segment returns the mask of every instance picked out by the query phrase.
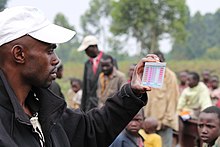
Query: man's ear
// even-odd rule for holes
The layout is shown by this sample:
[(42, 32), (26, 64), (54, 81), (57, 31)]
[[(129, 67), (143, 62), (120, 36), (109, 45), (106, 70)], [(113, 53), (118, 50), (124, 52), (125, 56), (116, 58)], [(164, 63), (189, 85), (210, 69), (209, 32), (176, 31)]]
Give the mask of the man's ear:
[(20, 63), (24, 63), (25, 62), (24, 49), (22, 45), (14, 45), (11, 50), (11, 52), (13, 56), (15, 62)]

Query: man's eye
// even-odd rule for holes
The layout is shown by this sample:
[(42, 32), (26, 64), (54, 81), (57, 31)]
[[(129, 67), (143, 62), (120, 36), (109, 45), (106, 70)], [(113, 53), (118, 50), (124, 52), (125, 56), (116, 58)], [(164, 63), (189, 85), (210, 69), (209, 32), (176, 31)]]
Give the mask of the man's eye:
[(215, 127), (216, 126), (211, 125), (207, 125), (207, 127), (211, 129)]
[(202, 124), (198, 124), (198, 127), (201, 128), (205, 125)]
[(54, 53), (54, 49), (52, 49), (48, 50), (49, 55), (50, 54), (53, 54)]

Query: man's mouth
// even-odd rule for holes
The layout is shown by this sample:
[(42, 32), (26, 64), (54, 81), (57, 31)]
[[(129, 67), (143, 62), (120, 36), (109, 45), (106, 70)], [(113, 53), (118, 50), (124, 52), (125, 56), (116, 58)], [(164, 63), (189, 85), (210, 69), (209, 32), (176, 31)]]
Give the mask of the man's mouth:
[(55, 80), (57, 76), (56, 72), (57, 74), (57, 68), (55, 68), (55, 70), (54, 68), (50, 74), (53, 79), (54, 80)]
[(54, 79), (56, 79), (57, 75), (56, 73), (51, 73), (51, 77)]
[(204, 141), (206, 141), (210, 138), (207, 136), (201, 136), (201, 139)]

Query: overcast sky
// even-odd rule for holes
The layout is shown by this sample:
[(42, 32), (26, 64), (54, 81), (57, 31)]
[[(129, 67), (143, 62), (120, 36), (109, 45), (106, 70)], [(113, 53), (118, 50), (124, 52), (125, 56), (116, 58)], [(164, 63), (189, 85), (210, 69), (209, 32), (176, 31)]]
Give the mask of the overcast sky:
[[(52, 22), (56, 14), (60, 12), (64, 14), (68, 20), (70, 24), (75, 26), (77, 31), (79, 29), (80, 21), (80, 17), (89, 7), (89, 1), (91, 0), (8, 0), (8, 7), (16, 6), (21, 5), (25, 5), (34, 6), (42, 10)], [(212, 13), (216, 12), (217, 9), (220, 8), (220, 0), (186, 0), (186, 2), (189, 7), (192, 16), (195, 12), (199, 11), (203, 14), (208, 13)], [(169, 50), (169, 45), (165, 45), (168, 44), (165, 40), (165, 44), (162, 46), (167, 46), (167, 49), (164, 50)]]
[[(45, 12), (52, 22), (55, 16), (58, 12), (62, 12), (68, 19), (70, 23), (78, 28), (79, 24), (79, 19), (82, 14), (88, 9), (90, 0), (9, 0), (8, 3), (8, 7), (20, 5), (27, 5), (34, 6), (40, 9), (44, 12)], [(197, 11), (199, 11), (203, 14), (207, 13), (208, 12), (214, 13), (219, 7), (220, 9), (220, 1), (218, 0), (186, 0), (187, 4), (189, 7), (192, 14), (193, 14)]]

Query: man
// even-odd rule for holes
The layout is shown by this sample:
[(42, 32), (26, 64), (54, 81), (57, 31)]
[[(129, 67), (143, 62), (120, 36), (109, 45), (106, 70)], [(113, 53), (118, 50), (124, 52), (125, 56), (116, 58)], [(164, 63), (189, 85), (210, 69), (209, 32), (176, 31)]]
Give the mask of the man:
[(144, 141), (142, 137), (139, 133), (139, 131), (141, 128), (142, 123), (144, 119), (144, 113), (142, 108), (129, 123), (126, 127), (114, 141), (111, 145), (110, 147), (144, 147)]
[[(53, 90), (53, 93), (62, 98), (65, 99), (63, 93), (62, 93), (60, 85), (54, 80), (53, 80), (49, 88), (52, 92)], [(60, 60), (60, 62), (57, 66), (57, 70), (56, 75), (57, 75), (57, 79), (61, 79), (63, 76), (63, 64), (61, 62)]]
[(211, 71), (208, 69), (204, 69), (202, 72), (202, 83), (203, 81), (205, 85), (209, 88), (211, 87), (210, 82), (211, 75)]
[[(162, 137), (163, 147), (170, 147), (172, 146), (173, 134), (173, 130), (178, 130), (178, 122), (177, 111), (176, 111), (179, 94), (179, 90), (177, 78), (174, 72), (172, 71), (167, 67), (166, 67), (163, 84), (162, 88), (158, 88), (158, 89), (154, 88), (148, 93), (149, 99), (147, 107), (145, 109), (145, 117), (153, 117), (157, 119), (158, 121), (157, 133)], [(164, 54), (159, 51), (157, 51), (153, 54), (155, 54), (159, 57), (160, 61), (161, 62), (165, 62)]]
[(75, 34), (75, 32), (50, 23), (46, 17), (36, 8), (25, 6), (21, 6), (3, 10), (0, 14), (0, 80), (0, 146), (15, 147), (99, 147), (106, 147), (110, 145), (112, 141), (135, 115), (146, 103), (147, 99), (146, 91), (151, 88), (141, 86), (141, 77), (144, 66), (144, 62), (158, 62), (157, 56), (151, 54), (141, 60), (137, 65), (133, 79), (130, 85), (125, 85), (114, 97), (109, 99), (105, 106), (100, 110), (96, 109), (92, 110), (86, 114), (80, 111), (74, 111), (67, 108), (65, 101), (51, 92), (48, 87), (56, 77), (57, 66), (59, 59), (54, 51), (56, 47), (55, 43), (62, 43), (71, 39)]
[[(98, 106), (98, 100), (96, 92), (97, 90), (97, 84), (99, 76), (99, 75), (101, 72), (101, 68), (100, 61), (105, 55), (103, 52), (98, 49), (98, 41), (96, 37), (91, 35), (89, 35), (84, 38), (81, 45), (78, 49), (78, 51), (85, 51), (85, 52), (89, 58), (90, 59), (85, 62), (84, 70), (83, 83), (83, 91), (81, 105), (81, 109), (84, 111), (88, 111), (93, 108)], [(116, 67), (117, 69), (117, 64), (115, 60), (114, 59), (114, 64)]]
[(199, 116), (198, 129), (200, 137), (204, 143), (203, 146), (204, 147), (220, 147), (220, 109), (215, 106), (211, 106), (203, 110)]
[(206, 85), (202, 82), (200, 82), (200, 78), (197, 72), (189, 72), (188, 75), (188, 88), (184, 89), (179, 99), (177, 109), (179, 113), (188, 112), (191, 117), (194, 118), (198, 118), (198, 114), (203, 110), (208, 107), (212, 105), (209, 90)]
[(102, 71), (99, 76), (97, 92), (98, 102), (98, 106), (101, 107), (102, 107), (107, 99), (108, 98), (112, 96), (118, 91), (119, 91), (122, 86), (127, 82), (125, 74), (116, 69), (114, 65), (114, 61), (112, 57), (110, 55), (106, 55), (106, 56), (102, 58), (100, 62), (101, 62), (101, 67)]
[[(183, 90), (183, 91), (179, 99), (177, 110), (180, 116), (179, 122), (180, 130), (179, 135), (180, 145), (183, 146), (187, 146), (187, 142), (193, 145), (197, 145), (193, 142), (190, 141), (194, 139), (194, 136), (198, 135), (200, 135), (195, 130), (198, 128), (194, 125), (193, 125), (192, 121), (191, 121), (187, 119), (193, 118), (194, 120), (199, 118), (198, 117), (200, 112), (206, 108), (212, 105), (210, 97), (209, 89), (207, 87), (203, 82), (200, 82), (200, 78), (197, 72), (190, 72), (188, 73), (187, 82), (189, 87)], [(188, 133), (193, 134), (195, 135), (191, 135), (190, 137), (185, 137), (188, 135), (185, 133), (190, 124), (192, 130)]]
[(214, 106), (217, 106), (217, 104), (220, 99), (220, 92), (219, 81), (219, 77), (217, 75), (213, 75), (212, 77), (211, 75), (210, 81), (211, 85), (211, 89), (210, 90), (209, 88), (210, 92), (212, 103)]
[(184, 89), (188, 87), (187, 80), (188, 75), (188, 71), (185, 70), (180, 72), (178, 78), (179, 76), (179, 85), (180, 95)]

